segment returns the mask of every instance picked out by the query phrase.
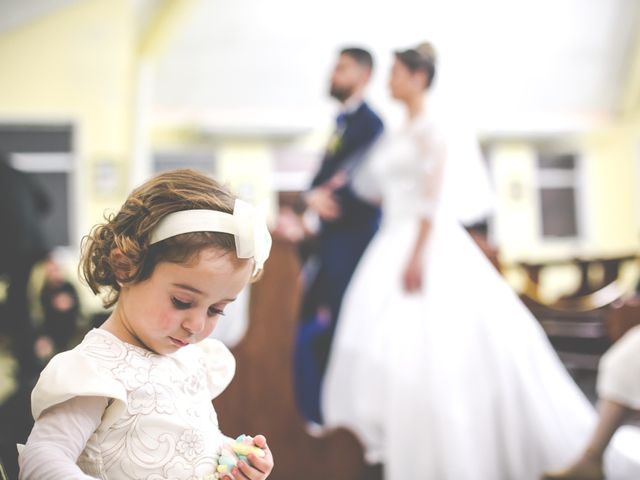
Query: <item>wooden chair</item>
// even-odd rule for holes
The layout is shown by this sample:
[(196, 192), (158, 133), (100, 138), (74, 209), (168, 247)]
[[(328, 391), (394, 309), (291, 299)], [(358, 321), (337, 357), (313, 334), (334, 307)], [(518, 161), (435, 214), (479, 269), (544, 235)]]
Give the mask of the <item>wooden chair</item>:
[(607, 306), (595, 308), (591, 310), (580, 309), (573, 311), (566, 308), (562, 309), (553, 308), (538, 302), (528, 296), (524, 295), (520, 297), (540, 323), (560, 357), (568, 368), (572, 371), (597, 371), (600, 358), (605, 351), (610, 347), (611, 343), (604, 324), (606, 314), (608, 310)]
[[(605, 326), (605, 319), (610, 307), (624, 296), (624, 289), (618, 284), (617, 277), (611, 272), (605, 277), (608, 283), (595, 286), (585, 284), (588, 274), (587, 262), (576, 262), (575, 258), (546, 264), (521, 264), (527, 274), (528, 280), (521, 298), (541, 324), (566, 366), (571, 370), (596, 371), (602, 354), (610, 347), (611, 341)], [(582, 280), (576, 294), (562, 297), (550, 304), (541, 299), (539, 295), (539, 283), (542, 269), (559, 264), (576, 264), (582, 273)], [(616, 273), (620, 262), (616, 260), (615, 267)]]
[(362, 478), (364, 465), (362, 448), (354, 436), (348, 431), (341, 429), (333, 431), (322, 437), (313, 437), (307, 433), (304, 421), (298, 413), (293, 390), (293, 351), (301, 288), (299, 280), (300, 267), (295, 246), (276, 239), (262, 279), (252, 287), (250, 306), (250, 323), (247, 336), (232, 350), (238, 362), (236, 375), (229, 388), (214, 402), (219, 416), (222, 431), (229, 435), (250, 434), (264, 434), (274, 455), (275, 467), (270, 480), (358, 480)]

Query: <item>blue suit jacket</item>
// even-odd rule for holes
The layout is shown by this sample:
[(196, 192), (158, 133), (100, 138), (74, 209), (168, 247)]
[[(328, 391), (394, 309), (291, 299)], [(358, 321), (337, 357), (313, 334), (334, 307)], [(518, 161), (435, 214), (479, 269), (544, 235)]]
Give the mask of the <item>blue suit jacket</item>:
[[(306, 292), (302, 315), (313, 315), (318, 306), (328, 307), (334, 324), (338, 315), (342, 297), (357, 264), (367, 245), (377, 230), (380, 218), (380, 209), (368, 203), (356, 196), (349, 183), (336, 192), (341, 209), (341, 215), (339, 219), (330, 222), (322, 221), (318, 239), (318, 253), (319, 269), (315, 279)], [(326, 153), (320, 168), (312, 182), (312, 187), (316, 187), (328, 181), (341, 170), (352, 171), (365, 157), (366, 152), (383, 131), (383, 122), (364, 101), (359, 108), (345, 117), (345, 125), (343, 133), (336, 149)]]
[[(341, 217), (335, 221), (322, 223), (318, 238), (315, 259), (319, 265), (315, 277), (308, 283), (302, 306), (301, 323), (297, 333), (294, 368), (296, 397), (301, 411), (306, 418), (322, 423), (322, 415), (320, 407), (320, 390), (343, 295), (360, 258), (378, 228), (380, 216), (380, 209), (363, 201), (354, 194), (351, 186), (347, 184), (336, 192), (341, 209)], [(327, 151), (321, 166), (312, 183), (312, 188), (328, 181), (341, 170), (351, 172), (364, 160), (366, 152), (383, 130), (382, 120), (364, 102), (356, 111), (345, 117), (345, 124), (340, 140), (335, 148)]]

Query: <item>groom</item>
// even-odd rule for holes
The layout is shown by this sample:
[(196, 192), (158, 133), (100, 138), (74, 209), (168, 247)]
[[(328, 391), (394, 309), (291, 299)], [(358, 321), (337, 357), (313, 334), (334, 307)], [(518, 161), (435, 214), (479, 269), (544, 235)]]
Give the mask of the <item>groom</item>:
[(383, 131), (382, 121), (364, 100), (364, 92), (372, 74), (373, 60), (369, 51), (358, 48), (345, 48), (340, 52), (331, 79), (330, 95), (341, 103), (341, 108), (321, 165), (312, 182), (311, 187), (303, 196), (307, 214), (315, 214), (319, 219), (315, 251), (305, 266), (305, 289), (296, 344), (295, 373), (295, 386), (298, 403), (305, 417), (314, 423), (323, 423), (320, 408), (320, 389), (343, 296), (352, 275), (361, 256), (379, 226), (380, 209), (359, 199), (350, 188), (350, 173), (366, 159), (365, 153)]

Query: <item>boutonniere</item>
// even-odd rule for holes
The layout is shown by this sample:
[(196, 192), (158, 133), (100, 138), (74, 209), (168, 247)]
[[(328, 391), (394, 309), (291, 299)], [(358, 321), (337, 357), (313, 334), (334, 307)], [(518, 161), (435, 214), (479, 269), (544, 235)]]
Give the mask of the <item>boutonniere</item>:
[(337, 131), (332, 134), (327, 147), (328, 154), (334, 155), (341, 148), (342, 144), (342, 132)]

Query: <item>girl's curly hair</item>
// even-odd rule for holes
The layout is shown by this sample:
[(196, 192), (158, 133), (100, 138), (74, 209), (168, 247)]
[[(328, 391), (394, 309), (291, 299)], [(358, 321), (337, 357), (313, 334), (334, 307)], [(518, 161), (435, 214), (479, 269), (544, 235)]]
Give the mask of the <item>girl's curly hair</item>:
[(111, 307), (117, 302), (122, 284), (140, 282), (150, 277), (158, 262), (166, 261), (179, 263), (192, 261), (205, 248), (215, 247), (228, 252), (235, 252), (235, 240), (232, 234), (215, 232), (196, 232), (176, 236), (149, 246), (151, 232), (162, 218), (173, 212), (192, 209), (209, 209), (233, 214), (235, 198), (228, 190), (210, 177), (189, 169), (181, 169), (160, 174), (133, 190), (117, 214), (104, 217), (106, 222), (93, 227), (89, 235), (83, 238), (80, 266), (81, 273), (94, 294), (107, 293), (103, 300), (104, 307)]

